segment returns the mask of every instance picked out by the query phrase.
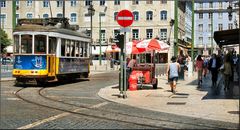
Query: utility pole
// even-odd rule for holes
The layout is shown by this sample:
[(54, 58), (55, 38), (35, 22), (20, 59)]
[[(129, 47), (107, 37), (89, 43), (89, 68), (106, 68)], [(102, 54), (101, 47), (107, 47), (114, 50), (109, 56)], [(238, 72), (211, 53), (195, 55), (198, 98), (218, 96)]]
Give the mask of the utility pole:
[(65, 18), (65, 0), (63, 0), (63, 18)]
[(195, 1), (193, 0), (192, 1), (192, 37), (191, 35), (192, 39), (191, 52), (191, 57), (192, 61), (195, 59), (193, 58), (194, 56), (194, 12), (195, 14), (194, 9), (194, 5)]
[(12, 0), (12, 30), (14, 30), (16, 26), (16, 0)]
[(177, 56), (178, 54), (178, 0), (174, 0), (174, 20), (175, 18), (174, 25), (174, 56)]
[(213, 13), (211, 13), (211, 56), (213, 53)]
[(101, 52), (102, 54), (101, 45), (102, 40), (101, 31), (101, 12), (99, 12), (99, 43), (100, 47), (99, 58), (99, 65), (102, 65), (102, 55)]

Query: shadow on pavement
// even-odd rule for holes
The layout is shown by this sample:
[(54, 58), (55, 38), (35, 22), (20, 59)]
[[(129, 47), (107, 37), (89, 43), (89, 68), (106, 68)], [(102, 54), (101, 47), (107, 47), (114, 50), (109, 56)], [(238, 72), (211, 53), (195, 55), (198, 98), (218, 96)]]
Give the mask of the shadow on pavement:
[(239, 86), (235, 83), (237, 82), (231, 82), (230, 85), (230, 89), (228, 90), (224, 90), (224, 82), (220, 81), (218, 85), (214, 87), (212, 86), (211, 75), (212, 74), (209, 74), (205, 77), (203, 77), (203, 81), (201, 86), (198, 86), (198, 82), (197, 80), (193, 80), (193, 81), (187, 84), (188, 85), (196, 86), (196, 90), (201, 91), (205, 91), (209, 92), (202, 98), (202, 100), (213, 99), (239, 99)]

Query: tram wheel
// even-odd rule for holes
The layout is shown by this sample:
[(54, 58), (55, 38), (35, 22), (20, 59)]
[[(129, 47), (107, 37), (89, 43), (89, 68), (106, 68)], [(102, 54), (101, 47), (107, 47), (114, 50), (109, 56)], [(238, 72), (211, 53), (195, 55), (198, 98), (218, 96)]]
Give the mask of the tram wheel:
[(16, 78), (15, 82), (15, 86), (17, 86), (21, 87), (26, 85), (26, 80), (25, 80), (21, 78)]
[(89, 78), (89, 73), (88, 72), (84, 72), (83, 75), (84, 78)]
[(46, 79), (36, 79), (37, 85), (42, 86), (46, 85)]

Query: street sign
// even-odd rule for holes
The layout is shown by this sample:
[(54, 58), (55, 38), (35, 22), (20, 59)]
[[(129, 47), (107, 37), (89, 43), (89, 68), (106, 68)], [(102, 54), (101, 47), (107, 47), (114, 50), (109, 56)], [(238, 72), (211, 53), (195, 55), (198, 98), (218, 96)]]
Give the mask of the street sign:
[(120, 28), (120, 32), (130, 32), (131, 30), (132, 29), (128, 28), (123, 27), (125, 28)]
[(120, 26), (125, 27), (129, 26), (133, 23), (134, 17), (132, 13), (133, 12), (131, 12), (128, 10), (122, 10), (117, 14), (116, 19), (117, 21)]

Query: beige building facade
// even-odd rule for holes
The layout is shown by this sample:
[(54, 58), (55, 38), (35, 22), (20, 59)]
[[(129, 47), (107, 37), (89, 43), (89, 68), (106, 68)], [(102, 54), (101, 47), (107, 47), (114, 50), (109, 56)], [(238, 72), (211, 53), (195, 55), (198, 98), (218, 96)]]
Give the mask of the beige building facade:
[[(119, 33), (121, 28), (118, 24), (115, 18), (116, 15), (120, 10), (127, 9), (133, 12), (135, 19), (133, 23), (129, 28), (130, 32), (127, 32), (127, 42), (133, 39), (139, 39), (139, 40), (159, 37), (160, 40), (167, 41), (170, 36), (170, 43), (171, 47), (169, 51), (168, 59), (173, 55), (174, 27), (171, 28), (170, 23), (171, 19), (174, 19), (174, 1), (160, 0), (159, 1), (151, 0), (142, 1), (140, 0), (133, 0), (125, 1), (119, 0), (112, 1), (102, 0), (100, 1), (93, 1), (93, 7), (95, 10), (93, 17), (92, 25), (93, 31), (93, 43), (98, 46), (99, 42), (100, 22), (101, 24), (101, 34), (102, 40), (101, 44), (106, 46), (112, 44), (110, 39), (115, 37)], [(62, 17), (63, 13), (63, 1), (41, 1), (28, 0), (24, 1), (17, 1), (16, 18), (33, 18), (56, 17)], [(78, 30), (82, 32), (88, 32), (90, 35), (91, 25), (90, 15), (88, 14), (88, 10), (90, 3), (88, 0), (84, 1), (68, 0), (70, 1), (65, 1), (65, 17), (69, 17), (70, 24), (75, 25), (79, 25), (80, 29)], [(4, 22), (4, 26), (2, 26), (7, 33), (10, 38), (12, 38), (12, 1), (5, 1), (6, 6), (1, 8), (1, 14), (6, 14), (6, 18)], [(184, 11), (179, 8), (178, 14), (179, 38), (183, 36), (185, 31), (184, 26)], [(101, 16), (99, 15), (101, 11)], [(170, 35), (171, 30), (171, 37)]]

